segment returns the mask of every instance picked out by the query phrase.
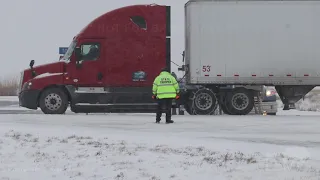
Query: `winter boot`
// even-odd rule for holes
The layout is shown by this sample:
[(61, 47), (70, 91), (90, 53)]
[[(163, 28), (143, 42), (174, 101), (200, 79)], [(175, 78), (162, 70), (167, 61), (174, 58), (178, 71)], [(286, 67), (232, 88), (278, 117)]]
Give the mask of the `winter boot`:
[(168, 120), (167, 119), (166, 124), (174, 123), (174, 121), (172, 120)]
[(161, 119), (156, 119), (156, 123), (160, 123)]

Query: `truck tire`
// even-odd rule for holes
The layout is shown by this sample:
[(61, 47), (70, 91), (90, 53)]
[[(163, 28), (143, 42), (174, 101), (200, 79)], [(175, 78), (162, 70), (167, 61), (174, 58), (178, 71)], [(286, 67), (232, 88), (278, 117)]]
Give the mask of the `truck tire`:
[(223, 113), (228, 115), (232, 115), (227, 108), (225, 104), (221, 104), (220, 107), (222, 109)]
[(193, 104), (192, 108), (194, 108), (194, 110), (195, 114), (200, 115), (212, 115), (216, 109), (217, 107), (217, 99), (214, 93), (209, 89), (199, 89), (194, 95)]
[(179, 108), (178, 111), (179, 116), (180, 115), (184, 115), (184, 110), (183, 110)]
[(219, 107), (220, 107), (224, 114), (231, 115), (232, 115), (229, 111), (226, 104), (226, 96), (224, 96), (222, 101), (219, 103)]
[(62, 89), (58, 88), (51, 88), (44, 90), (41, 94), (41, 95), (39, 99), (39, 105), (41, 109), (44, 114), (63, 114), (65, 113), (69, 103), (68, 102), (68, 98), (64, 91)]
[(253, 92), (252, 94), (249, 90), (242, 88), (232, 91), (230, 94), (227, 95), (226, 100), (226, 108), (229, 113), (230, 111), (230, 115), (245, 115), (249, 114), (252, 110), (254, 106), (254, 99)]
[(192, 108), (192, 102), (188, 101), (188, 103), (184, 104), (184, 107), (186, 111), (189, 115), (195, 115), (194, 110)]

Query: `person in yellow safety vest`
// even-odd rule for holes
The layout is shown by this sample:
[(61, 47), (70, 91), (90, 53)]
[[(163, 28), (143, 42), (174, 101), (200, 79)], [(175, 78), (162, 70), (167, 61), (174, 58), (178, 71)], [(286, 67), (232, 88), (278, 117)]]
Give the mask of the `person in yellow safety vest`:
[(174, 122), (171, 118), (172, 99), (179, 99), (179, 86), (177, 81), (176, 78), (171, 75), (168, 68), (163, 68), (161, 73), (156, 77), (153, 84), (153, 89), (152, 87), (153, 94), (152, 98), (157, 100), (158, 105), (157, 108), (156, 119), (156, 123), (160, 123), (161, 119), (162, 111), (164, 108), (166, 115), (166, 123), (174, 123)]

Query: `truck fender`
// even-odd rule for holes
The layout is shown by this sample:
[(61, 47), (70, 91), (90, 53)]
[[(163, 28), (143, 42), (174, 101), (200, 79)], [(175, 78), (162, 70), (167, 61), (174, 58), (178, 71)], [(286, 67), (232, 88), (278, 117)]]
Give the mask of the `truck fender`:
[(63, 85), (53, 85), (55, 84), (47, 86), (44, 88), (43, 88), (39, 94), (38, 99), (37, 97), (37, 102), (39, 102), (39, 98), (40, 98), (42, 93), (46, 90), (52, 88), (59, 88), (63, 90), (66, 94), (68, 98), (68, 101), (71, 101), (71, 95), (69, 90)]

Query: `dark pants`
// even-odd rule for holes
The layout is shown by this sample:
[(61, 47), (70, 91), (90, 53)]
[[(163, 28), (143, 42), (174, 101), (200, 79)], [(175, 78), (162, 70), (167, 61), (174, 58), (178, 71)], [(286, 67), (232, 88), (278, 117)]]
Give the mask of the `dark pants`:
[(172, 103), (172, 99), (157, 99), (158, 106), (157, 109), (156, 117), (156, 121), (160, 121), (161, 119), (161, 117), (162, 113), (166, 113), (166, 121), (170, 121), (171, 119), (171, 113)]

